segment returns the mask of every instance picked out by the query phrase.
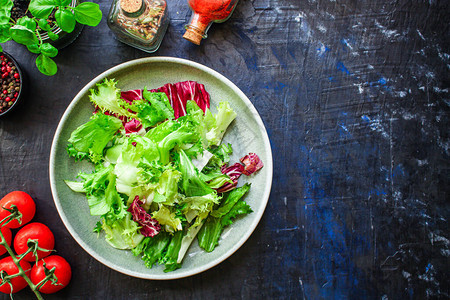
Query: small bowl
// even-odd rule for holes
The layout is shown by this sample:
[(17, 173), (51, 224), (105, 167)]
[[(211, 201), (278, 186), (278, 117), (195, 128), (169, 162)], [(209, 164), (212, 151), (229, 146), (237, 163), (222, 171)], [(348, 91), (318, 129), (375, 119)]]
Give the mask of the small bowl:
[[(16, 68), (17, 72), (19, 75), (20, 82), (19, 83), (19, 89), (18, 94), (16, 98), (11, 106), (7, 106), (5, 110), (0, 110), (0, 117), (2, 117), (10, 113), (17, 107), (18, 107), (23, 97), (24, 91), (24, 73), (17, 62), (11, 55), (4, 51), (0, 52), (0, 56), (6, 57), (9, 61), (11, 61)], [(0, 91), (3, 95), (3, 78), (1, 78)], [(2, 67), (1, 62), (3, 62), (3, 58), (1, 58), (0, 65), (0, 69)], [(4, 103), (1, 99), (0, 101), (0, 106)], [(4, 72), (0, 72), (0, 77), (2, 73)]]

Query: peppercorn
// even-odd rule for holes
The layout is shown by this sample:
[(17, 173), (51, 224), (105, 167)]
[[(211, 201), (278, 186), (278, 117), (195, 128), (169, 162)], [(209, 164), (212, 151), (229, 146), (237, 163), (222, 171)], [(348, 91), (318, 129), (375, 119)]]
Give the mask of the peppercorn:
[(0, 57), (0, 73), (1, 77), (0, 82), (0, 114), (6, 112), (14, 103), (19, 95), (20, 89), (20, 76), (17, 68), (14, 63), (10, 58), (5, 55), (1, 54)]

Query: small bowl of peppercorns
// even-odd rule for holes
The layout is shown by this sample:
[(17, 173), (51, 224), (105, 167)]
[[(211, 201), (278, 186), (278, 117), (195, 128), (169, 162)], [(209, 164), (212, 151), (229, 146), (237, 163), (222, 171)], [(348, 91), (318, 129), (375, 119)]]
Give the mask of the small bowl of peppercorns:
[(0, 117), (4, 116), (18, 106), (19, 101), (23, 93), (23, 73), (19, 66), (17, 62), (12, 56), (7, 53), (3, 51), (4, 52), (0, 52), (0, 96)]

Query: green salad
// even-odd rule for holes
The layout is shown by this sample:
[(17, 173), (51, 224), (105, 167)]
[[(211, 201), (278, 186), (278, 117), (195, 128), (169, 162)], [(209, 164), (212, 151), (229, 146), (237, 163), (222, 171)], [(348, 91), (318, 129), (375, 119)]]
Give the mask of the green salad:
[(89, 160), (94, 166), (93, 173), (79, 173), (78, 178), (64, 181), (73, 191), (85, 193), (91, 214), (100, 218), (93, 231), (97, 233), (104, 232), (105, 240), (114, 248), (131, 250), (134, 255), (141, 257), (146, 266), (150, 268), (157, 263), (165, 265), (165, 273), (180, 268), (184, 257), (193, 240), (197, 237), (199, 247), (210, 253), (219, 243), (220, 236), (226, 226), (232, 224), (235, 219), (253, 212), (243, 198), (250, 188), (248, 183), (238, 187), (238, 180), (241, 175), (249, 176), (263, 167), (263, 163), (255, 153), (246, 154), (237, 162), (230, 164), (232, 145), (221, 143), (226, 130), (237, 116), (228, 102), (220, 102), (214, 114), (209, 108), (210, 97), (203, 85), (193, 81), (188, 81), (165, 85), (154, 90), (119, 91), (115, 79), (105, 79), (90, 91), (90, 99), (95, 109), (90, 120), (73, 131), (68, 141), (67, 154), (77, 160)]

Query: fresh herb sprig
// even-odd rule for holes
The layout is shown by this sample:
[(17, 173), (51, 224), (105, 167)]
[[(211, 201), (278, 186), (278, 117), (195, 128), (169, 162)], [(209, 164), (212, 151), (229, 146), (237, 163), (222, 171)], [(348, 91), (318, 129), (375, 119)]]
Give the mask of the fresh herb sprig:
[[(102, 14), (98, 4), (90, 2), (82, 2), (74, 7), (70, 6), (72, 0), (31, 0), (28, 9), (33, 17), (24, 16), (16, 20), (11, 19), (11, 10), (14, 5), (13, 0), (0, 0), (0, 44), (12, 40), (20, 44), (25, 45), (30, 52), (39, 54), (36, 59), (36, 65), (40, 72), (49, 76), (56, 74), (57, 70), (57, 66), (53, 59), (58, 53), (58, 49), (50, 43), (43, 41), (42, 33), (46, 32), (51, 40), (56, 41), (59, 36), (53, 32), (53, 29), (47, 21), (51, 13), (54, 12), (56, 23), (61, 30), (69, 33), (73, 31), (77, 22), (89, 26), (97, 26), (101, 20)], [(2, 48), (0, 45), (0, 52)]]

